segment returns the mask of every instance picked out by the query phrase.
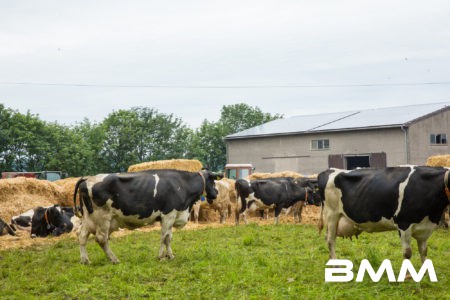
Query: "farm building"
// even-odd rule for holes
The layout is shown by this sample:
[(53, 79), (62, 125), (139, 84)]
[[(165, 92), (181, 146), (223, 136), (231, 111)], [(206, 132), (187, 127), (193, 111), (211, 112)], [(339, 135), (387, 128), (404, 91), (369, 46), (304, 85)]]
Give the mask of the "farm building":
[(277, 172), (285, 170), (290, 170), (306, 174), (312, 174), (317, 173), (329, 167), (352, 169), (359, 167), (381, 167), (408, 164), (416, 164), (423, 165), (429, 156), (450, 153), (448, 140), (450, 128), (450, 102), (351, 111), (313, 115), (301, 115), (273, 121), (230, 135), (225, 138), (227, 147), (227, 163), (252, 163), (256, 172)]

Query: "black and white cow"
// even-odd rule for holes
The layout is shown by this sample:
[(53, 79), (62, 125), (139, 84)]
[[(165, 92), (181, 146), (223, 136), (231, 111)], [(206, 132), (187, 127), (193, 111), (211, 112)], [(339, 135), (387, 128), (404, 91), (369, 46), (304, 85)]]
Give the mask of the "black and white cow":
[(32, 218), (34, 214), (34, 209), (30, 209), (25, 212), (20, 214), (20, 215), (13, 216), (11, 219), (11, 226), (17, 229), (21, 230), (25, 230), (31, 232), (32, 222)]
[(318, 177), (319, 189), (324, 201), (324, 207), (322, 213), (322, 221), (319, 225), (320, 231), (325, 224), (327, 231), (327, 240), (330, 259), (336, 259), (335, 242), (336, 236), (349, 237), (356, 236), (363, 231), (370, 232), (376, 232), (392, 230), (398, 230), (400, 235), (404, 258), (409, 260), (412, 254), (410, 243), (412, 237), (417, 240), (419, 252), (424, 262), (427, 254), (427, 240), (438, 225), (443, 211), (449, 202), (448, 181), (449, 169), (440, 167), (401, 166), (381, 169), (359, 169), (350, 171), (338, 169), (330, 169), (320, 173)]
[(0, 218), (0, 236), (9, 234), (15, 236), (16, 236), (16, 234), (12, 228), (5, 222)]
[(288, 208), (300, 201), (306, 201), (310, 204), (320, 204), (319, 196), (315, 191), (313, 185), (308, 179), (302, 178), (297, 179), (289, 177), (271, 178), (254, 180), (250, 181), (243, 179), (238, 179), (235, 184), (238, 199), (236, 208), (235, 217), (236, 226), (242, 216), (246, 223), (246, 210), (252, 211), (258, 209), (273, 207), (275, 212), (275, 224), (279, 224), (279, 216), (283, 208)]
[(11, 227), (16, 229), (29, 231), (32, 237), (45, 237), (49, 235), (58, 236), (63, 233), (67, 233), (71, 231), (75, 230), (79, 227), (80, 219), (74, 215), (73, 207), (63, 207), (59, 205), (51, 205), (53, 206), (40, 207), (40, 206), (20, 214), (11, 218)]
[(159, 259), (174, 257), (170, 244), (172, 237), (172, 227), (181, 228), (187, 223), (193, 204), (199, 199), (202, 194), (206, 194), (208, 202), (212, 203), (217, 196), (214, 181), (218, 176), (207, 170), (199, 172), (191, 172), (172, 170), (150, 170), (141, 172), (117, 174), (104, 174), (81, 178), (75, 186), (74, 203), (79, 190), (82, 216), (82, 223), (79, 233), (80, 253), (81, 263), (85, 264), (89, 263), (86, 247), (88, 237), (91, 233), (96, 235), (96, 240), (112, 263), (120, 262), (109, 247), (108, 240), (110, 233), (121, 228), (127, 228), (132, 229), (159, 221), (161, 222), (161, 242), (159, 252)]
[(71, 220), (72, 215), (58, 205), (56, 205), (49, 207), (35, 207), (31, 222), (31, 237), (46, 237), (49, 235), (58, 236), (62, 234), (71, 232), (74, 226)]

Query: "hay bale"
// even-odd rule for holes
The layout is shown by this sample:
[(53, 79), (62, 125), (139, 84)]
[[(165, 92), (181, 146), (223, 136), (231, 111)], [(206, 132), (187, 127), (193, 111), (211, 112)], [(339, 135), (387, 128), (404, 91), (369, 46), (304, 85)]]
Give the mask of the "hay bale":
[(437, 167), (438, 166), (446, 167), (450, 167), (450, 155), (438, 155), (434, 156), (430, 156), (427, 160), (426, 165), (429, 166)]
[(290, 171), (281, 171), (283, 172), (267, 173), (259, 173), (257, 172), (252, 174), (247, 177), (247, 179), (252, 180), (262, 179), (269, 178), (288, 177), (296, 178), (300, 178), (305, 177), (301, 174), (296, 172)]
[(58, 180), (53, 182), (54, 185), (58, 186), (59, 189), (62, 195), (62, 198), (60, 199), (58, 204), (62, 206), (73, 206), (73, 196), (75, 188), (76, 182), (81, 178), (79, 177), (70, 177), (64, 179)]
[(203, 167), (200, 161), (196, 160), (180, 159), (174, 159), (170, 160), (162, 160), (158, 161), (146, 162), (129, 166), (128, 172), (137, 172), (146, 170), (165, 169), (172, 169), (179, 170), (183, 171), (196, 172), (200, 171)]
[(22, 177), (16, 177), (18, 178), (4, 179), (0, 180), (0, 217), (8, 221), (10, 220), (12, 216), (17, 215), (29, 209), (39, 206), (47, 206), (55, 204), (59, 204), (63, 196), (58, 186), (48, 181)]

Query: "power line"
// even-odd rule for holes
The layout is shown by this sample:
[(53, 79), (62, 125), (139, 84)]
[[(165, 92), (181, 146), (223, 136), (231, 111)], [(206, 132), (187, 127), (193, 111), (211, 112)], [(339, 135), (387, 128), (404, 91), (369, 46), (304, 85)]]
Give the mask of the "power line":
[(366, 87), (413, 86), (438, 85), (450, 85), (450, 82), (442, 81), (444, 82), (430, 82), (408, 83), (374, 83), (352, 84), (305, 84), (279, 85), (275, 84), (271, 85), (263, 84), (265, 85), (163, 85), (159, 84), (141, 85), (110, 84), (93, 84), (71, 83), (50, 83), (28, 82), (0, 82), (0, 85), (11, 85), (34, 86), (48, 86), (71, 87), (82, 87), (105, 88), (150, 88), (173, 89), (260, 89), (283, 88), (334, 88), (357, 87)]

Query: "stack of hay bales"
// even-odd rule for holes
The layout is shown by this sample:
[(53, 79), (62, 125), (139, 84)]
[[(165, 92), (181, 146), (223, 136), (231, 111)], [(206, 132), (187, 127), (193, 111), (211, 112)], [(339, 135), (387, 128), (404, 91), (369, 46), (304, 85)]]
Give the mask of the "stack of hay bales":
[(446, 167), (450, 167), (450, 155), (437, 155), (435, 156), (430, 156), (427, 160), (426, 165), (428, 166), (432, 166), (436, 167), (439, 166)]
[(18, 177), (17, 178), (5, 179), (0, 180), (0, 217), (4, 220), (8, 222), (12, 216), (17, 215), (37, 206), (47, 206), (59, 203), (63, 196), (60, 189), (54, 183), (44, 180), (40, 180), (32, 178)]
[(62, 198), (60, 199), (58, 204), (62, 206), (73, 206), (73, 198), (76, 182), (81, 178), (79, 177), (70, 177), (65, 179), (57, 180), (52, 183), (58, 187), (62, 195)]
[(196, 160), (180, 159), (173, 159), (171, 160), (162, 160), (158, 161), (146, 162), (129, 166), (128, 172), (136, 172), (148, 170), (165, 169), (171, 169), (183, 171), (196, 172), (200, 171), (203, 167), (200, 161)]

